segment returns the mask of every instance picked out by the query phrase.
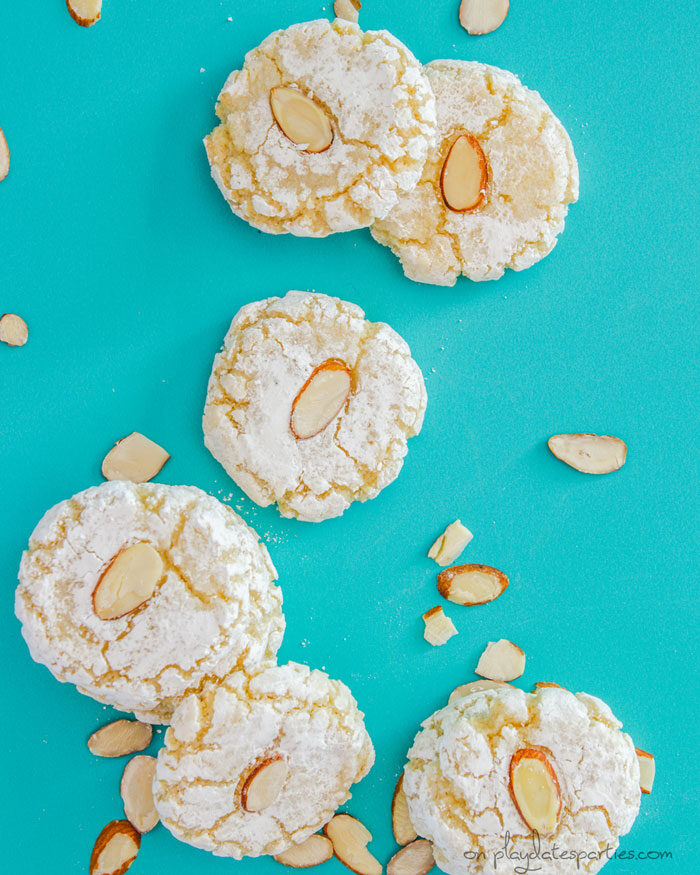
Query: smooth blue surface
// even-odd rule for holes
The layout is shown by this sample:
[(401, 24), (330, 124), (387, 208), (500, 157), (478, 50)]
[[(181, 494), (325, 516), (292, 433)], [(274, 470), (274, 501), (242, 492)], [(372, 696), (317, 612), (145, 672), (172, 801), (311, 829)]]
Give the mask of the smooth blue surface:
[[(118, 782), (123, 762), (95, 759), (84, 746), (87, 735), (111, 714), (31, 662), (12, 611), (18, 558), (34, 525), (50, 505), (100, 480), (100, 460), (115, 440), (136, 428), (163, 444), (173, 455), (158, 480), (198, 485), (234, 505), (268, 542), (283, 588), (288, 629), (280, 657), (323, 667), (352, 686), (377, 748), (377, 765), (346, 806), (374, 831), (373, 851), (384, 861), (394, 852), (388, 812), (394, 783), (416, 728), (472, 670), (487, 640), (510, 637), (528, 653), (523, 687), (544, 679), (598, 695), (610, 704), (638, 745), (657, 754), (657, 780), (623, 849), (673, 852), (666, 862), (610, 862), (610, 873), (695, 873), (700, 737), (697, 726), (698, 590), (698, 257), (697, 4), (514, 1), (505, 25), (489, 37), (471, 38), (457, 25), (457, 0), (365, 0), (363, 27), (388, 27), (424, 61), (440, 57), (478, 59), (511, 69), (542, 94), (570, 131), (581, 169), (581, 197), (553, 254), (531, 270), (477, 286), (463, 279), (453, 291), (412, 284), (366, 230), (319, 241), (260, 235), (232, 216), (210, 178), (200, 139), (214, 123), (214, 100), (227, 74), (273, 29), (329, 13), (313, 0), (260, 3), (105, 0), (102, 21), (88, 31), (73, 24), (60, 0), (29, 6), (0, 2), (0, 122), (13, 151), (10, 175), (0, 186), (0, 311), (19, 311), (30, 325), (30, 341), (22, 350), (0, 345), (0, 482), (2, 486), (0, 656), (3, 667), (2, 758), (3, 871), (84, 873), (94, 839), (106, 821), (121, 816)], [(284, 520), (244, 499), (203, 447), (200, 425), (207, 376), (230, 319), (243, 303), (292, 288), (322, 290), (356, 302), (405, 336), (426, 376), (430, 402), (422, 435), (412, 441), (403, 473), (379, 498), (319, 526)], [(511, 586), (498, 602), (479, 608), (446, 607), (461, 634), (439, 649), (423, 642), (420, 614), (440, 601), (427, 548), (445, 524), (459, 516), (476, 535), (463, 560), (493, 564), (510, 574)], [(133, 872), (145, 875), (283, 871), (267, 858), (234, 864), (178, 843), (161, 827), (145, 837)], [(620, 435), (629, 444), (628, 464), (616, 475), (587, 478), (556, 461), (545, 448), (550, 433), (583, 430)], [(345, 872), (334, 860), (323, 871)]]

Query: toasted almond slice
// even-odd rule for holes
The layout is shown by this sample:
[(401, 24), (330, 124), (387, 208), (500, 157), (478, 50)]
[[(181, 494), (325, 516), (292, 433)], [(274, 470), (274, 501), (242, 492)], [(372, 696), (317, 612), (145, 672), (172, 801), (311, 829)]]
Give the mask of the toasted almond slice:
[(159, 821), (159, 816), (155, 806), (152, 787), (157, 762), (155, 757), (141, 755), (130, 758), (124, 769), (120, 786), (120, 793), (123, 801), (125, 815), (132, 825), (142, 834), (148, 832), (154, 828)]
[(12, 346), (22, 346), (27, 343), (28, 335), (28, 327), (24, 320), (16, 314), (10, 313), (6, 313), (0, 319), (0, 341)]
[(444, 644), (452, 637), (459, 633), (449, 617), (445, 615), (441, 606), (437, 606), (423, 614), (423, 619), (425, 624), (424, 635), (425, 640), (434, 646), (440, 646)]
[(293, 434), (298, 440), (305, 440), (318, 434), (326, 428), (336, 417), (345, 404), (352, 387), (351, 371), (343, 361), (336, 359), (329, 359), (317, 366), (299, 391), (293, 402), (290, 420), (290, 427)]
[(156, 476), (171, 456), (159, 445), (140, 433), (134, 432), (118, 441), (113, 448), (109, 451), (102, 464), (102, 474), (108, 480), (125, 480), (137, 483), (146, 482)]
[(322, 864), (333, 856), (333, 844), (325, 835), (313, 834), (299, 844), (293, 845), (284, 851), (274, 856), (275, 861), (293, 868), (307, 868)]
[(10, 167), (10, 151), (5, 137), (1, 127), (0, 130), (0, 181), (4, 180), (7, 175), (8, 175)]
[(116, 820), (111, 822), (101, 831), (94, 845), (89, 864), (89, 875), (123, 875), (130, 867), (137, 855), (140, 847), (141, 836), (128, 820)]
[(457, 520), (446, 527), (443, 533), (434, 543), (428, 553), (428, 557), (433, 559), (439, 565), (443, 567), (450, 565), (458, 557), (473, 538), (472, 533)]
[(267, 759), (258, 765), (248, 777), (242, 789), (242, 807), (249, 812), (258, 812), (267, 808), (277, 799), (288, 776), (289, 772), (287, 763), (282, 756), (278, 755)]
[(546, 756), (541, 750), (525, 748), (517, 751), (511, 759), (509, 770), (509, 790), (515, 806), (528, 827), (540, 835), (549, 835), (555, 830), (559, 820), (562, 805), (561, 792), (556, 773)]
[(640, 771), (640, 788), (642, 793), (647, 794), (651, 794), (655, 776), (655, 760), (653, 755), (636, 747), (635, 749), (638, 759)]
[(335, 815), (324, 827), (324, 832), (332, 843), (335, 856), (347, 867), (359, 875), (381, 875), (382, 867), (378, 860), (367, 851), (367, 845), (372, 839), (372, 835), (360, 821), (350, 815), (344, 813)]
[(434, 867), (435, 863), (431, 842), (425, 839), (417, 839), (399, 850), (391, 859), (387, 865), (387, 875), (426, 875)]
[(489, 642), (479, 660), (475, 673), (490, 680), (508, 682), (518, 678), (524, 673), (526, 658), (521, 648), (506, 639), (501, 639), (496, 642)]
[(589, 474), (602, 474), (611, 473), (618, 470), (625, 464), (627, 451), (626, 444), (618, 438), (606, 435), (599, 435), (584, 433), (578, 434), (561, 434), (552, 436), (548, 442), (548, 446), (553, 455), (570, 466), (581, 472)]
[(397, 782), (393, 796), (391, 809), (392, 813), (392, 826), (393, 832), (396, 842), (400, 845), (406, 845), (416, 839), (418, 836), (411, 821), (407, 800), (403, 788), (403, 772)]
[(538, 689), (545, 688), (552, 688), (565, 689), (557, 684), (553, 682), (536, 682), (533, 688), (533, 692)]
[(88, 750), (95, 755), (102, 757), (119, 757), (132, 754), (145, 749), (150, 743), (152, 739), (152, 727), (148, 724), (126, 719), (120, 719), (105, 725), (93, 733), (87, 741)]
[(328, 117), (323, 109), (311, 98), (304, 94), (296, 88), (280, 86), (270, 89), (270, 104), (273, 116), (282, 133), (296, 145), (304, 147), (303, 151), (310, 153), (320, 153), (326, 151), (333, 142), (333, 130)]
[(453, 690), (448, 699), (448, 705), (459, 699), (471, 694), (484, 691), (496, 689), (497, 690), (509, 685), (504, 682), (484, 679), (467, 683), (459, 686)]
[(157, 550), (151, 545), (145, 542), (138, 542), (122, 549), (113, 559), (102, 574), (93, 593), (93, 607), (98, 617), (103, 620), (117, 619), (131, 612), (147, 601), (152, 596), (164, 570), (163, 561)]
[(95, 23), (100, 19), (101, 15), (102, 0), (67, 0), (67, 8), (72, 18), (80, 25), (84, 27), (89, 27)]
[(457, 137), (450, 147), (442, 169), (440, 181), (443, 198), (448, 208), (455, 212), (470, 212), (475, 210), (485, 202), (488, 179), (488, 165), (482, 149), (477, 139), (471, 133), (465, 132)]
[(504, 22), (509, 10), (509, 0), (462, 0), (459, 12), (459, 19), (462, 26), (472, 35), (483, 35), (494, 31)]
[(472, 606), (484, 604), (492, 601), (499, 597), (508, 586), (508, 578), (503, 572), (486, 565), (472, 564), (451, 567), (438, 574), (437, 583), (438, 590), (443, 597), (455, 603), (466, 606)]
[(334, 13), (337, 18), (351, 21), (357, 24), (359, 17), (359, 12), (361, 8), (361, 0), (335, 0), (334, 5)]

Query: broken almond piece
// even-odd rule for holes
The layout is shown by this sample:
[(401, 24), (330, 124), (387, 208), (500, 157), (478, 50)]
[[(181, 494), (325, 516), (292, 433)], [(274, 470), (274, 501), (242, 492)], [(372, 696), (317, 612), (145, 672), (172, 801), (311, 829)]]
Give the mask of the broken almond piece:
[(89, 864), (89, 875), (123, 875), (130, 867), (137, 855), (140, 847), (141, 837), (138, 831), (126, 820), (116, 820), (111, 822), (101, 831), (94, 845)]
[(325, 429), (336, 417), (345, 404), (352, 387), (351, 371), (343, 361), (335, 359), (329, 359), (316, 367), (293, 401), (290, 422), (291, 431), (297, 439), (304, 440), (313, 437)]
[(281, 853), (274, 855), (274, 859), (281, 864), (294, 868), (307, 868), (322, 864), (333, 856), (333, 844), (325, 835), (313, 834), (299, 844), (293, 845)]
[(95, 612), (100, 619), (105, 620), (117, 619), (131, 612), (150, 599), (164, 571), (163, 561), (157, 550), (151, 545), (145, 542), (138, 542), (122, 549), (113, 559), (102, 574), (94, 591), (92, 599)]
[(88, 749), (96, 756), (105, 757), (119, 757), (131, 754), (145, 749), (150, 744), (152, 737), (152, 727), (148, 724), (126, 719), (120, 719), (107, 724), (96, 731), (90, 736), (87, 742)]
[(432, 559), (439, 565), (443, 567), (450, 565), (462, 552), (472, 539), (473, 535), (458, 519), (448, 526), (440, 537), (434, 543), (428, 553), (428, 557)]
[(262, 762), (248, 777), (243, 787), (241, 800), (243, 808), (249, 812), (259, 812), (270, 806), (277, 798), (288, 776), (289, 771), (286, 761), (278, 755)]
[(450, 619), (444, 613), (442, 607), (437, 606), (422, 615), (425, 624), (424, 635), (425, 640), (434, 646), (441, 646), (458, 633), (456, 628)]
[(509, 0), (462, 0), (459, 12), (459, 19), (462, 26), (472, 35), (483, 35), (494, 31), (504, 22), (509, 10)]
[(159, 821), (159, 816), (155, 806), (152, 788), (156, 765), (156, 757), (141, 755), (130, 758), (124, 769), (120, 786), (120, 794), (123, 801), (125, 814), (130, 823), (142, 834), (148, 832), (154, 828)]
[(553, 688), (564, 689), (559, 685), (553, 682), (538, 682), (534, 684), (533, 691), (537, 689), (544, 688)]
[(655, 776), (655, 760), (653, 755), (636, 747), (635, 749), (639, 763), (640, 773), (640, 788), (642, 793), (647, 794), (651, 794)]
[(562, 808), (561, 791), (556, 774), (546, 755), (541, 750), (525, 748), (516, 751), (511, 760), (509, 770), (509, 790), (514, 803), (523, 820), (532, 831), (536, 831), (540, 836), (552, 834), (557, 826)]
[(382, 875), (382, 866), (376, 858), (369, 853), (366, 846), (372, 839), (372, 835), (360, 821), (345, 813), (336, 815), (324, 826), (324, 832), (333, 844), (333, 851), (338, 860), (358, 875)]
[(521, 648), (506, 639), (502, 639), (496, 642), (489, 642), (479, 660), (475, 673), (490, 680), (508, 682), (518, 678), (524, 673), (526, 658)]
[(458, 136), (450, 147), (441, 172), (440, 182), (443, 198), (448, 208), (455, 212), (472, 212), (485, 202), (488, 179), (488, 166), (485, 156), (477, 139), (470, 133), (465, 132)]
[(102, 474), (108, 480), (124, 480), (136, 483), (147, 482), (157, 475), (171, 455), (159, 445), (140, 433), (134, 432), (117, 442), (113, 448), (109, 451), (102, 464)]
[(552, 436), (548, 442), (548, 446), (553, 455), (578, 471), (589, 474), (602, 474), (611, 473), (618, 470), (625, 464), (627, 451), (626, 444), (621, 440), (613, 436), (582, 433), (578, 434), (561, 434)]
[(361, 8), (361, 0), (335, 0), (334, 5), (334, 13), (337, 18), (351, 21), (357, 24), (359, 17), (359, 12)]
[(426, 875), (434, 867), (435, 863), (431, 842), (425, 839), (417, 839), (399, 850), (387, 864), (387, 875)]
[(310, 153), (320, 153), (326, 151), (333, 142), (333, 130), (328, 117), (325, 112), (314, 100), (295, 88), (279, 86), (270, 89), (270, 104), (273, 116), (282, 133), (296, 145), (304, 147), (303, 151)]
[(397, 782), (392, 799), (391, 814), (392, 812), (392, 826), (393, 832), (396, 842), (400, 845), (406, 845), (416, 839), (418, 836), (411, 822), (407, 799), (403, 789), (403, 772)]
[(102, 0), (67, 0), (67, 8), (72, 18), (80, 25), (84, 27), (89, 27), (98, 21), (101, 16), (101, 12)]
[(22, 346), (27, 343), (28, 335), (28, 328), (26, 323), (18, 314), (6, 313), (0, 319), (0, 341), (12, 346)]
[(478, 692), (501, 688), (509, 685), (504, 682), (484, 679), (467, 683), (459, 686), (453, 690), (448, 699), (448, 705), (465, 696)]
[(437, 589), (443, 597), (455, 603), (466, 606), (480, 605), (493, 601), (503, 593), (509, 584), (508, 577), (502, 572), (487, 565), (470, 564), (466, 565), (454, 566), (443, 571), (438, 576)]
[(7, 175), (8, 175), (10, 167), (10, 153), (8, 145), (2, 129), (0, 127), (0, 181), (4, 180)]

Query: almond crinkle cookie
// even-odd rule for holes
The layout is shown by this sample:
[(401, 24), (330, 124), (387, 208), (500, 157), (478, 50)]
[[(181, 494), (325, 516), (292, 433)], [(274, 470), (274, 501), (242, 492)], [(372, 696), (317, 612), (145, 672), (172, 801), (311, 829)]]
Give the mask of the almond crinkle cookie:
[(244, 306), (235, 317), (225, 339), (223, 351), (216, 356), (209, 384), (203, 422), (205, 444), (243, 491), (260, 506), (276, 503), (282, 515), (316, 522), (342, 514), (352, 501), (371, 499), (398, 476), (407, 450), (407, 439), (420, 431), (427, 401), (423, 377), (405, 341), (386, 324), (366, 321), (362, 310), (353, 304), (320, 294), (292, 291), (283, 298), (271, 298)]
[(441, 59), (428, 64), (424, 69), (435, 94), (437, 106), (437, 136), (416, 189), (402, 195), (398, 204), (385, 219), (377, 221), (371, 229), (375, 240), (389, 247), (400, 259), (406, 276), (414, 281), (439, 285), (454, 285), (461, 273), (473, 280), (499, 279), (507, 268), (522, 270), (535, 264), (552, 250), (563, 227), (569, 204), (578, 199), (578, 167), (569, 135), (538, 93), (525, 88), (513, 73), (480, 63)]
[(84, 491), (50, 509), (35, 528), (21, 562), (15, 605), (32, 658), (48, 667), (57, 680), (74, 682), (81, 692), (149, 722), (169, 722), (175, 704), (210, 677), (221, 677), (236, 669), (248, 671), (275, 657), (283, 636), (282, 596), (268, 552), (257, 536), (231, 509), (196, 488), (112, 481)]
[(634, 745), (606, 704), (584, 693), (573, 694), (555, 685), (543, 685), (530, 694), (505, 684), (500, 688), (468, 694), (432, 715), (423, 725), (408, 755), (403, 784), (413, 825), (418, 834), (432, 841), (437, 865), (451, 875), (512, 872), (539, 848), (531, 868), (546, 873), (599, 872), (618, 846), (618, 837), (627, 833), (634, 823), (640, 804), (639, 768)]
[(216, 113), (222, 122), (204, 139), (213, 177), (235, 214), (264, 232), (317, 236), (364, 227), (386, 214), (397, 203), (399, 194), (412, 189), (419, 180), (434, 132), (435, 101), (419, 62), (402, 43), (386, 31), (363, 32), (358, 25), (341, 19), (330, 22), (324, 19), (294, 25), (272, 34), (247, 55), (242, 69), (232, 72), (219, 96)]
[(239, 672), (184, 699), (176, 711), (158, 758), (153, 794), (161, 821), (178, 839), (218, 855), (236, 858), (275, 854), (303, 841), (330, 820), (338, 807), (350, 797), (349, 786), (365, 777), (374, 762), (374, 750), (361, 713), (347, 687), (323, 673), (295, 663), (262, 668), (250, 678)]

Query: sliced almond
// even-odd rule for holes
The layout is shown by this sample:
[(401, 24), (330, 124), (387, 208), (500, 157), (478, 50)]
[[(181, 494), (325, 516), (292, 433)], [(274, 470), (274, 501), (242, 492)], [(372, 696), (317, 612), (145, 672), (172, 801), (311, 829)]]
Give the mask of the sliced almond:
[(538, 682), (534, 684), (533, 691), (537, 689), (544, 688), (553, 688), (564, 689), (559, 685), (553, 682)]
[(299, 440), (308, 439), (320, 433), (333, 421), (344, 406), (352, 388), (351, 372), (345, 363), (336, 359), (328, 359), (315, 369), (299, 391), (293, 402), (290, 420), (290, 427), (293, 434)]
[(334, 5), (334, 13), (337, 18), (351, 21), (357, 24), (359, 17), (359, 12), (361, 8), (361, 0), (335, 0)]
[(249, 812), (258, 812), (267, 808), (277, 799), (288, 776), (289, 770), (286, 762), (280, 755), (267, 759), (256, 767), (254, 771), (249, 775), (242, 789), (242, 807)]
[(27, 343), (28, 335), (28, 327), (24, 320), (16, 314), (10, 313), (6, 313), (0, 319), (0, 341), (12, 346), (22, 346)]
[(422, 615), (425, 624), (424, 635), (425, 640), (434, 646), (440, 646), (444, 644), (452, 637), (459, 633), (450, 619), (444, 613), (442, 607), (437, 606)]
[(551, 834), (556, 828), (561, 812), (562, 803), (560, 786), (555, 772), (546, 755), (541, 750), (525, 748), (516, 751), (511, 760), (509, 770), (509, 790), (514, 803), (524, 821), (530, 829), (542, 836)]
[(443, 597), (455, 603), (466, 606), (472, 606), (484, 604), (492, 601), (499, 597), (508, 586), (508, 578), (503, 572), (486, 565), (469, 564), (450, 567), (438, 574), (437, 583), (438, 590)]
[(450, 565), (458, 557), (473, 538), (472, 534), (458, 519), (448, 526), (440, 537), (434, 543), (428, 553), (428, 557), (432, 559), (439, 565), (443, 567)]
[(488, 680), (484, 679), (467, 683), (459, 686), (453, 690), (448, 699), (448, 705), (459, 699), (471, 694), (484, 691), (496, 689), (500, 689), (509, 685), (501, 681)]
[(72, 18), (80, 25), (84, 27), (89, 27), (95, 23), (100, 19), (101, 15), (102, 0), (67, 0), (67, 8)]
[(96, 756), (105, 757), (119, 757), (132, 754), (145, 749), (150, 743), (152, 739), (152, 727), (148, 724), (126, 719), (120, 719), (107, 724), (96, 731), (90, 736), (87, 742), (88, 749)]
[(625, 464), (627, 451), (626, 444), (618, 438), (606, 435), (582, 434), (561, 434), (552, 436), (548, 442), (548, 446), (553, 455), (570, 466), (581, 472), (591, 474), (602, 474), (611, 473), (618, 470)]
[(140, 847), (141, 836), (128, 820), (116, 820), (111, 822), (101, 831), (94, 845), (89, 864), (89, 875), (123, 875), (130, 867), (137, 855)]
[(7, 175), (8, 175), (10, 167), (10, 153), (8, 145), (2, 129), (0, 127), (0, 181), (4, 180)]
[(399, 850), (390, 860), (387, 865), (387, 875), (426, 875), (434, 867), (435, 863), (431, 842), (425, 839), (417, 839)]
[(459, 12), (459, 19), (462, 26), (472, 35), (483, 35), (494, 31), (504, 22), (509, 10), (509, 0), (462, 0)]
[(333, 844), (325, 835), (314, 834), (299, 844), (295, 845), (274, 856), (275, 861), (293, 868), (307, 868), (322, 864), (333, 856)]
[(640, 771), (640, 788), (642, 793), (647, 794), (651, 794), (655, 776), (655, 760), (653, 755), (636, 747), (635, 749), (638, 759)]
[(153, 781), (157, 762), (155, 757), (141, 755), (130, 758), (124, 769), (120, 786), (120, 793), (123, 801), (125, 815), (132, 825), (142, 834), (148, 832), (154, 828), (159, 821), (159, 816), (155, 806), (153, 795)]
[(360, 821), (347, 814), (336, 814), (324, 828), (324, 832), (332, 843), (335, 856), (347, 867), (359, 875), (382, 875), (382, 866), (376, 858), (369, 853), (367, 846), (372, 839), (372, 835)]
[(329, 119), (325, 112), (314, 100), (295, 88), (281, 86), (270, 89), (270, 104), (273, 116), (282, 133), (297, 146), (303, 147), (303, 151), (310, 153), (320, 153), (326, 151), (333, 142), (333, 130)]
[(171, 456), (159, 445), (140, 433), (134, 432), (117, 442), (107, 455), (102, 464), (102, 474), (108, 480), (125, 480), (137, 483), (146, 482), (156, 476)]
[(131, 612), (147, 601), (152, 596), (164, 570), (163, 561), (157, 550), (151, 545), (145, 542), (139, 542), (121, 550), (113, 559), (102, 574), (93, 593), (93, 604), (95, 612), (100, 619), (105, 620), (117, 619)]
[(448, 208), (455, 212), (470, 212), (475, 210), (485, 202), (488, 179), (488, 165), (482, 149), (476, 138), (470, 133), (464, 132), (455, 139), (449, 150), (442, 169), (440, 181), (443, 198)]
[(411, 821), (407, 799), (403, 789), (403, 772), (397, 782), (393, 796), (391, 809), (392, 815), (392, 826), (393, 832), (396, 842), (400, 845), (406, 845), (418, 837)]
[(490, 641), (480, 658), (474, 673), (490, 680), (508, 682), (518, 678), (524, 673), (526, 658), (521, 648), (506, 639), (501, 639), (495, 643)]

